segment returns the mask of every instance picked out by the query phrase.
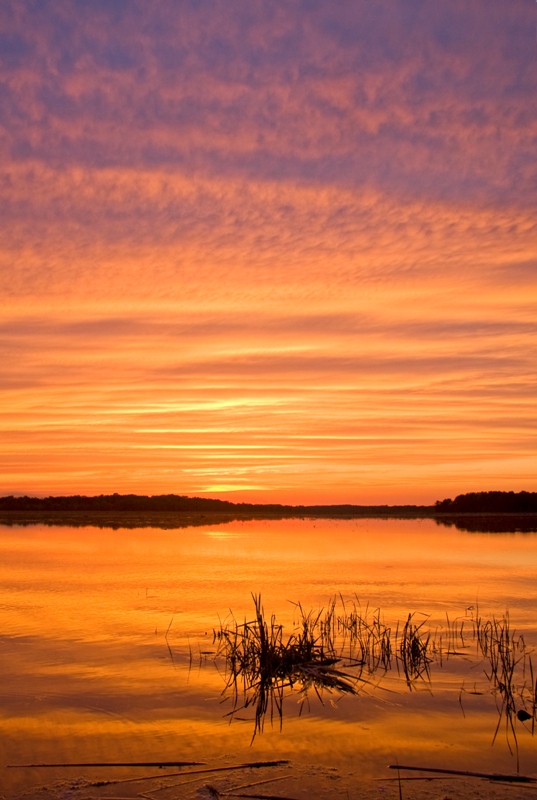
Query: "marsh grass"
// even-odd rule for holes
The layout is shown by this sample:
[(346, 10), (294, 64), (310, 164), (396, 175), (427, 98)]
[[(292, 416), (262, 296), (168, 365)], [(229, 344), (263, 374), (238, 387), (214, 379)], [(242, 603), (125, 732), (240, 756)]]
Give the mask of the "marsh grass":
[(277, 717), (282, 725), (284, 696), (288, 689), (300, 691), (303, 702), (311, 689), (321, 698), (321, 690), (327, 690), (353, 694), (357, 693), (355, 676), (335, 667), (342, 660), (336, 654), (332, 637), (332, 622), (322, 613), (305, 613), (299, 605), (300, 620), (290, 634), (284, 634), (283, 626), (277, 622), (273, 614), (269, 619), (265, 615), (260, 596), (253, 595), (255, 613), (253, 619), (238, 623), (233, 617), (214, 632), (214, 640), (218, 646), (216, 658), (223, 657), (225, 661), (226, 688), (224, 694), (230, 690), (233, 698), (233, 708), (229, 715), (236, 716), (241, 710), (253, 707), (255, 711), (254, 736), (263, 730), (265, 719), (268, 713), (271, 723)]
[(527, 646), (524, 637), (511, 628), (509, 612), (505, 612), (502, 618), (482, 619), (477, 608), (475, 616), (472, 620), (473, 630), (478, 652), (485, 662), (485, 674), (496, 702), (499, 716), (493, 739), (493, 744), (503, 724), (509, 750), (516, 755), (518, 768), (518, 749), (517, 722), (531, 722), (531, 733), (534, 735), (537, 705), (537, 683), (534, 676), (531, 652)]
[(300, 713), (312, 694), (324, 703), (324, 694), (353, 695), (381, 687), (384, 676), (403, 680), (409, 690), (430, 689), (432, 666), (441, 666), (450, 658), (463, 657), (477, 667), (482, 665), (487, 691), (469, 691), (462, 685), (459, 701), (464, 712), (462, 695), (493, 693), (499, 716), (493, 742), (504, 724), (509, 749), (518, 756), (517, 724), (522, 723), (534, 733), (537, 710), (537, 677), (534, 672), (531, 654), (523, 636), (512, 630), (508, 612), (500, 618), (483, 619), (477, 607), (468, 609), (464, 616), (451, 619), (446, 614), (446, 624), (431, 630), (428, 615), (412, 613), (394, 628), (387, 625), (380, 610), (361, 605), (357, 597), (347, 600), (340, 596), (332, 598), (325, 609), (305, 611), (300, 603), (295, 603), (292, 627), (286, 631), (273, 614), (266, 615), (259, 595), (253, 594), (253, 616), (240, 623), (232, 614), (212, 632), (216, 646), (215, 661), (225, 677), (224, 701), (231, 701), (232, 707), (227, 716), (236, 719), (242, 710), (254, 711), (254, 737), (263, 731), (266, 718), (282, 726), (284, 700), (289, 694), (299, 693)]
[(414, 620), (415, 614), (409, 614), (407, 619), (403, 626), (401, 635), (397, 642), (397, 658), (396, 663), (399, 669), (404, 675), (407, 684), (410, 689), (414, 687), (417, 680), (421, 679), (430, 682), (430, 665), (433, 659), (432, 655), (433, 649), (430, 645), (431, 641), (431, 634), (423, 628), (427, 620), (422, 620), (418, 625)]

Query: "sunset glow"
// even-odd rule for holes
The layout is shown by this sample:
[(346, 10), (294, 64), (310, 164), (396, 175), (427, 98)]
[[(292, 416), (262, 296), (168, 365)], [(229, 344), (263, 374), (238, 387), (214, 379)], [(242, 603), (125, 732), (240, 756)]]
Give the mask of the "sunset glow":
[(259, 2), (39, 2), (13, 0), (0, 7), (2, 201), (0, 259), (0, 442), (0, 494), (173, 493), (265, 502), (425, 503), (466, 491), (536, 489), (535, 384), (537, 209), (537, 84), (536, 7), (534, 2), (423, 2), (419, 0)]

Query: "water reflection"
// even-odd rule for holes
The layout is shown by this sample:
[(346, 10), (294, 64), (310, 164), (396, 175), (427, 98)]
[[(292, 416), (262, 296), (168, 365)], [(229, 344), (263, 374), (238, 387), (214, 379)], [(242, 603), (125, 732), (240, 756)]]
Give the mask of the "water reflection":
[[(505, 741), (505, 711), (494, 749), (490, 746), (503, 700), (500, 683), (493, 694), (484, 670), (491, 674), (489, 662), (469, 637), (471, 613), (475, 616), (477, 596), (484, 620), (502, 620), (506, 607), (511, 611), (510, 624), (529, 646), (537, 640), (537, 536), (468, 534), (429, 519), (244, 521), (187, 528), (80, 528), (39, 525), (0, 527), (2, 680), (0, 686), (0, 764), (46, 761), (134, 761), (221, 758), (230, 753), (242, 760), (292, 757), (295, 764), (359, 770), (361, 778), (382, 776), (388, 763), (426, 761), (440, 767), (508, 771), (516, 767)], [(362, 632), (350, 654), (354, 607), (347, 601), (347, 630), (336, 630), (333, 636), (347, 647), (339, 663), (321, 665), (348, 673), (357, 694), (322, 687), (312, 667), (301, 675), (306, 694), (285, 687), (285, 726), (267, 725), (252, 743), (255, 706), (234, 714), (232, 725), (222, 714), (233, 709), (233, 693), (221, 706), (225, 657), (220, 657), (220, 674), (213, 666), (212, 628), (232, 608), (238, 621), (253, 620), (250, 591), (261, 591), (265, 608), (275, 613), (286, 634), (301, 615), (289, 600), (301, 601), (304, 609), (321, 608), (334, 593), (361, 600)], [(428, 675), (405, 677), (399, 642), (410, 610), (421, 642), (427, 639)], [(529, 701), (530, 667), (526, 660), (526, 704), (513, 692), (522, 773), (535, 769), (535, 738), (531, 737), (532, 722), (516, 717), (521, 707), (532, 713)], [(5, 798), (40, 784), (42, 778), (1, 769), (0, 781)], [(464, 623), (464, 641), (450, 641), (446, 613)], [(365, 648), (364, 618), (379, 643)], [(522, 675), (523, 661), (515, 666), (515, 676)], [(171, 665), (167, 642), (173, 651), (175, 666)], [(388, 648), (383, 626), (390, 630)]]
[(476, 533), (537, 533), (537, 516), (532, 514), (504, 515), (489, 515), (470, 514), (458, 516), (438, 516), (434, 518), (438, 526), (454, 527), (461, 531)]
[[(54, 514), (23, 512), (7, 512), (0, 509), (0, 524), (9, 527), (25, 527), (39, 525), (54, 527), (84, 528), (89, 527), (112, 530), (149, 528), (165, 530), (177, 530), (197, 527), (202, 528), (209, 526), (226, 526), (234, 522), (274, 522), (287, 523), (294, 520), (325, 523), (332, 521), (361, 521), (377, 520), (392, 521), (433, 520), (440, 527), (452, 527), (465, 532), (490, 533), (537, 533), (537, 515), (532, 513), (506, 514), (482, 514), (472, 513), (456, 515), (417, 512), (413, 514), (346, 514), (334, 512), (332, 516), (328, 513), (322, 517), (300, 516), (299, 514), (258, 512), (201, 513), (197, 512), (87, 512)], [(212, 531), (211, 535), (218, 536), (220, 531)], [(223, 536), (229, 535), (222, 531)]]

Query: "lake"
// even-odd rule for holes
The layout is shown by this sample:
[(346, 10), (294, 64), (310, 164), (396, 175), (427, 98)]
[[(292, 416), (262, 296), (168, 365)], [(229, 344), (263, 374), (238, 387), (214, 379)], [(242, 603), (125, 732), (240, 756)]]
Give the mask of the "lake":
[[(49, 787), (40, 797), (64, 797), (68, 782), (78, 781), (80, 797), (91, 782), (123, 779), (157, 773), (148, 768), (7, 769), (7, 765), (79, 762), (203, 761), (216, 766), (280, 759), (290, 759), (289, 780), (267, 784), (265, 793), (305, 798), (313, 785), (325, 796), (358, 797), (359, 784), (394, 792), (389, 763), (486, 772), (517, 772), (535, 774), (537, 750), (531, 722), (505, 714), (504, 697), (490, 677), (490, 662), (473, 635), (476, 621), (504, 620), (508, 610), (511, 632), (516, 631), (514, 712), (530, 705), (532, 681), (527, 653), (537, 642), (537, 534), (468, 532), (429, 520), (364, 519), (332, 520), (297, 520), (249, 521), (175, 530), (45, 526), (0, 526), (1, 596), (0, 764), (2, 791), (6, 800), (38, 787)], [(253, 616), (252, 593), (260, 594), (267, 618), (272, 614), (291, 632), (300, 602), (303, 611), (326, 609), (333, 596), (371, 621), (377, 608), (379, 620), (391, 633), (394, 650), (389, 668), (377, 668), (355, 684), (356, 694), (309, 689), (306, 699), (299, 686), (286, 690), (282, 716), (264, 717), (264, 729), (255, 733), (253, 705), (229, 717), (234, 701), (226, 686), (225, 654), (216, 663), (213, 630), (230, 623), (230, 610), (238, 623)], [(423, 643), (429, 632), (426, 671), (420, 676), (405, 676), (397, 649), (401, 630), (410, 612)], [(92, 796), (135, 796), (151, 783), (94, 786)], [(251, 777), (251, 782), (272, 777), (267, 772)], [(162, 788), (155, 798), (173, 797)]]

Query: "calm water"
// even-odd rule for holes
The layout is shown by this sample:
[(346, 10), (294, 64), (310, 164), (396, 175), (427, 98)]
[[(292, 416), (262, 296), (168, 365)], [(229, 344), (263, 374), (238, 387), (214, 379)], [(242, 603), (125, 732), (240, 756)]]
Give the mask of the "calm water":
[[(297, 696), (286, 699), (282, 729), (268, 722), (253, 742), (251, 714), (229, 723), (230, 700), (222, 702), (223, 679), (210, 656), (199, 653), (213, 650), (212, 631), (231, 609), (236, 617), (251, 616), (251, 592), (261, 592), (265, 610), (290, 625), (295, 601), (307, 608), (321, 608), (336, 592), (379, 608), (390, 625), (416, 611), (438, 635), (446, 625), (446, 616), (470, 619), (478, 603), (482, 617), (510, 613), (511, 623), (530, 643), (537, 643), (537, 535), (468, 533), (439, 527), (431, 520), (286, 521), (236, 522), (211, 528), (110, 530), (60, 527), (0, 527), (1, 596), (0, 777), (6, 799), (30, 788), (65, 779), (65, 770), (7, 770), (7, 764), (80, 761), (204, 760), (218, 764), (290, 757), (296, 770), (338, 770), (337, 792), (351, 792), (356, 780), (387, 776), (387, 765), (394, 762), (458, 769), (511, 772), (517, 769), (503, 722), (492, 747), (500, 700), (492, 695), (474, 647), (431, 667), (431, 682), (418, 682), (411, 692), (394, 670), (377, 687), (370, 685), (357, 696), (323, 695), (324, 706), (313, 696), (300, 717)], [(516, 722), (521, 773), (536, 774), (537, 738), (531, 736), (531, 723)], [(85, 777), (103, 776), (103, 771), (85, 769)]]

